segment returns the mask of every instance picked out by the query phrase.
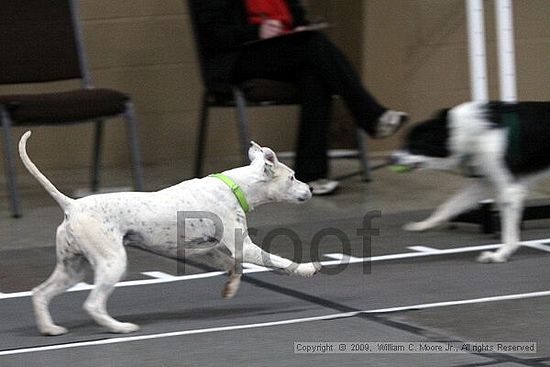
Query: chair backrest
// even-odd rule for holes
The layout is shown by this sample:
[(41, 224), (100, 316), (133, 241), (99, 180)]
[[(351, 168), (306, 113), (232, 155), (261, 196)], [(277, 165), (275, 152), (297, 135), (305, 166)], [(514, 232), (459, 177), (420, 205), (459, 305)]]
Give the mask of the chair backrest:
[(82, 78), (85, 86), (89, 84), (89, 79), (82, 48), (80, 24), (79, 26), (75, 0), (2, 0), (0, 6), (0, 84), (8, 84), (42, 82)]
[[(242, 82), (239, 87), (246, 97), (248, 104), (253, 103), (257, 105), (297, 104), (299, 100), (298, 94), (295, 86), (291, 83), (265, 79), (256, 78)], [(209, 92), (219, 99), (218, 103), (233, 103), (233, 85), (221, 82), (213, 82), (208, 80), (205, 63), (206, 57), (206, 52), (205, 45), (201, 38), (198, 15), (200, 12), (200, 7), (205, 5), (209, 0), (186, 0), (187, 2), (189, 15), (191, 22), (197, 55), (203, 84)]]

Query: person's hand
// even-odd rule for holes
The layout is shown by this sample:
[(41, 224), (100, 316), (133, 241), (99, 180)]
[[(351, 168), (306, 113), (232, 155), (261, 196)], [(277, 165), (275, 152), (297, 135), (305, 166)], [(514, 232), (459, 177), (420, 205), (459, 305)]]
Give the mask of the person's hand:
[(273, 19), (266, 19), (261, 23), (259, 31), (259, 36), (261, 39), (265, 39), (277, 36), (283, 33), (283, 25), (281, 21)]

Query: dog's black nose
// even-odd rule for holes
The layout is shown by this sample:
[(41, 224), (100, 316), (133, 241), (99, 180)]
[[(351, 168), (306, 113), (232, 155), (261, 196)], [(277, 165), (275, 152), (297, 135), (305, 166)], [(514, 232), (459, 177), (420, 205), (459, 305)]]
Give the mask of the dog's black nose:
[(313, 187), (309, 186), (310, 193), (311, 192), (313, 192)]

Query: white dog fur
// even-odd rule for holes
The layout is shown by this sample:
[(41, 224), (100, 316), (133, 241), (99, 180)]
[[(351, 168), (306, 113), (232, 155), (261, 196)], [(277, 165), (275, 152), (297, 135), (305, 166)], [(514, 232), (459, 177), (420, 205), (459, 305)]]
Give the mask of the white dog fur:
[[(397, 159), (404, 162), (408, 160), (416, 167), (431, 169), (448, 169), (459, 165), (468, 159), (468, 166), (481, 176), (440, 206), (425, 220), (404, 225), (404, 229), (410, 231), (425, 231), (444, 223), (461, 213), (474, 207), (482, 200), (495, 197), (501, 216), (502, 240), (503, 245), (496, 252), (483, 252), (477, 259), (481, 262), (505, 262), (518, 247), (520, 239), (520, 224), (523, 205), (530, 183), (550, 173), (547, 169), (540, 169), (523, 174), (512, 173), (505, 158), (508, 147), (508, 129), (502, 125), (498, 126), (489, 117), (489, 105), (476, 102), (469, 102), (449, 110), (447, 119), (448, 127), (448, 144), (449, 156), (445, 158), (436, 158), (414, 155)], [(550, 123), (550, 116), (543, 122)], [(529, 123), (527, 120), (519, 123)]]
[[(223, 226), (223, 233), (219, 239), (214, 238), (216, 232), (215, 223), (205, 218), (185, 221), (185, 243), (193, 243), (197, 245), (185, 250), (186, 256), (198, 255), (208, 259), (210, 263), (228, 272), (229, 279), (224, 287), (223, 296), (230, 299), (238, 289), (240, 277), (236, 267), (240, 261), (282, 270), (288, 273), (309, 277), (321, 270), (318, 263), (295, 263), (290, 260), (265, 252), (251, 240), (247, 233), (246, 215), (229, 187), (219, 179), (211, 177), (190, 180), (156, 192), (130, 192), (95, 195), (75, 200), (64, 195), (41, 173), (31, 161), (26, 152), (26, 142), (30, 135), (29, 131), (22, 136), (19, 145), (20, 155), (27, 169), (57, 202), (64, 212), (64, 220), (57, 229), (56, 244), (57, 264), (51, 276), (45, 282), (33, 289), (33, 305), (38, 328), (44, 335), (56, 335), (67, 333), (66, 329), (53, 323), (48, 307), (51, 299), (82, 280), (90, 265), (94, 272), (95, 286), (84, 304), (84, 308), (96, 322), (114, 333), (128, 333), (138, 330), (138, 325), (117, 321), (107, 313), (106, 303), (116, 284), (125, 273), (127, 261), (125, 245), (137, 246), (165, 256), (177, 258), (178, 251), (177, 211), (207, 211), (219, 217)], [(311, 198), (310, 186), (295, 179), (293, 171), (277, 160), (275, 153), (252, 142), (249, 152), (251, 165), (223, 172), (240, 186), (251, 208), (270, 202), (303, 202)], [(245, 234), (241, 257), (235, 241), (235, 230)]]

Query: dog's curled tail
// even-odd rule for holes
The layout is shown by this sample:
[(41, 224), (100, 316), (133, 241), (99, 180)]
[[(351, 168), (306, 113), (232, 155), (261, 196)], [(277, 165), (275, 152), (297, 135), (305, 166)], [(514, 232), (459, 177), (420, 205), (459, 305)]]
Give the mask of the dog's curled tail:
[(28, 155), (26, 149), (26, 143), (28, 139), (31, 135), (31, 130), (24, 133), (19, 142), (19, 153), (22, 160), (24, 164), (27, 169), (37, 180), (63, 209), (70, 205), (73, 200), (63, 194), (40, 172), (36, 166), (31, 160)]

